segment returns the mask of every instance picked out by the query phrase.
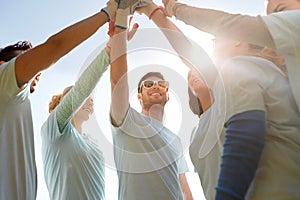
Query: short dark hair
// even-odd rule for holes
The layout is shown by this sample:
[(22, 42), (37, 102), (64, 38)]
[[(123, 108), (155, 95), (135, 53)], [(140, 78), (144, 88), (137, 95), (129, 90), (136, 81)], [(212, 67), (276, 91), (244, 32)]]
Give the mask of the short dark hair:
[(165, 80), (163, 76), (160, 72), (150, 72), (146, 74), (140, 79), (140, 80), (138, 84), (138, 93), (141, 93), (142, 92), (142, 88), (141, 85), (142, 81), (146, 80), (148, 77), (157, 77), (163, 80)]
[(193, 93), (189, 87), (188, 88), (189, 102), (189, 106), (192, 112), (198, 116), (199, 118), (202, 113), (203, 113), (203, 109), (199, 98), (193, 94)]
[(0, 49), (0, 61), (4, 61), (6, 62), (19, 55), (24, 51), (25, 51), (32, 48), (32, 46), (31, 42), (27, 41), (20, 41), (12, 45), (10, 45), (2, 49)]
[[(189, 106), (192, 112), (195, 114), (199, 117), (200, 117), (200, 116), (203, 112), (202, 104), (201, 103), (199, 98), (194, 94), (190, 88), (189, 86), (188, 88), (189, 104)], [(192, 73), (192, 71), (191, 69), (188, 73), (188, 79), (189, 79)]]

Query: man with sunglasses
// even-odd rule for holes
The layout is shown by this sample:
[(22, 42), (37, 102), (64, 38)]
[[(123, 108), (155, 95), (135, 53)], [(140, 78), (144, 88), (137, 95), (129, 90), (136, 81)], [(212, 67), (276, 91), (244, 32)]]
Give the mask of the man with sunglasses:
[(117, 11), (114, 35), (111, 50), (111, 71), (110, 75), (112, 96), (110, 114), (111, 118), (114, 147), (114, 157), (119, 179), (119, 200), (143, 199), (147, 200), (160, 199), (175, 199), (179, 200), (183, 199), (183, 192), (182, 188), (188, 188), (185, 176), (180, 176), (188, 170), (186, 162), (184, 159), (180, 140), (177, 136), (163, 125), (164, 107), (169, 99), (168, 90), (169, 84), (160, 72), (150, 72), (143, 76), (138, 84), (138, 93), (137, 97), (141, 105), (142, 110), (140, 114), (130, 106), (129, 99), (129, 90), (127, 76), (126, 40), (127, 16), (120, 8)]
[(117, 4), (116, 0), (110, 0), (105, 8), (99, 12), (77, 23), (68, 27), (52, 36), (45, 42), (33, 48), (29, 41), (19, 42), (13, 45), (8, 46), (0, 50), (0, 147), (0, 200), (32, 200), (36, 199), (37, 187), (37, 177), (34, 148), (34, 140), (32, 116), (29, 94), (34, 92), (36, 85), (39, 80), (40, 73), (52, 65), (78, 45), (94, 34), (101, 26), (114, 17)]

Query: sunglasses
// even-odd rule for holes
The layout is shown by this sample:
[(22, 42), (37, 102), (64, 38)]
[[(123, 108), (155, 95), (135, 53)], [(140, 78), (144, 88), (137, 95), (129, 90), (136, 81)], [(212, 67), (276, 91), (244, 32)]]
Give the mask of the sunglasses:
[(142, 81), (140, 85), (140, 88), (144, 87), (150, 89), (148, 88), (152, 88), (155, 84), (160, 87), (163, 88), (168, 88), (169, 86), (169, 82), (165, 80), (154, 81), (152, 80), (144, 80), (146, 81)]

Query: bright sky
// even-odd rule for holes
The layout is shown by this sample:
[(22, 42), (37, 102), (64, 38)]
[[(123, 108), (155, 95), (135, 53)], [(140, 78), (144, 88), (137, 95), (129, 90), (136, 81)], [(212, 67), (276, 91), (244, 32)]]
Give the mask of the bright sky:
[[(12, 0), (8, 1), (0, 1), (1, 8), (0, 16), (1, 20), (0, 47), (3, 47), (21, 40), (30, 40), (35, 46), (43, 42), (50, 36), (64, 28), (95, 13), (105, 6), (106, 1), (92, 0), (87, 1), (73, 0), (50, 0), (46, 1), (36, 0)], [(42, 160), (41, 157), (41, 147), (40, 128), (48, 116), (47, 107), (49, 101), (52, 95), (60, 92), (66, 87), (73, 84), (76, 80), (80, 71), (84, 68), (98, 46), (103, 44), (108, 38), (106, 34), (108, 25), (104, 25), (97, 33), (60, 60), (51, 68), (44, 72), (42, 76), (36, 92), (31, 96), (35, 130), (36, 159), (38, 172), (38, 200), (45, 200), (49, 199), (48, 192), (44, 181)], [(263, 0), (228, 0), (224, 1), (218, 0), (185, 0), (184, 2), (190, 5), (220, 9), (234, 13), (240, 13), (252, 15), (264, 15), (265, 9)], [(130, 70), (136, 69), (144, 69), (139, 67), (143, 65), (149, 65), (158, 64), (168, 66), (181, 66), (179, 59), (171, 55), (157, 50), (139, 50), (129, 54), (128, 61), (129, 59)], [(108, 144), (111, 144), (111, 140), (109, 124), (107, 120), (108, 115), (109, 95), (109, 80), (107, 72), (100, 83), (104, 87), (99, 87), (95, 93), (95, 114), (98, 122)], [(176, 89), (171, 90), (171, 99), (166, 107), (166, 126), (176, 133), (179, 129), (184, 120), (185, 114), (188, 108), (182, 101)], [(194, 28), (174, 19), (172, 20), (187, 36), (195, 41), (209, 53), (211, 52), (211, 37)], [(202, 193), (200, 182), (196, 173), (193, 172), (193, 167), (190, 161), (188, 151), (188, 145), (185, 145), (190, 136), (186, 136), (182, 138), (184, 145), (185, 155), (189, 165), (190, 171), (186, 174), (195, 200), (205, 199)], [(110, 159), (106, 157), (107, 161), (106, 178), (106, 200), (117, 199), (118, 180)], [(180, 80), (184, 81), (187, 72), (181, 69), (174, 71), (170, 69), (166, 68), (166, 78), (175, 81), (179, 79), (175, 78), (178, 74)], [(133, 19), (140, 23), (140, 29), (149, 28), (155, 28), (154, 24), (144, 16), (138, 16)], [(132, 93), (131, 101), (133, 106), (138, 110), (140, 109), (135, 97), (137, 93)], [(156, 3), (161, 4), (159, 0), (155, 0)], [(149, 38), (150, 41), (157, 39), (155, 38)], [(140, 72), (136, 70), (133, 74)], [(110, 156), (111, 151), (106, 154)], [(177, 116), (174, 120), (174, 115)]]

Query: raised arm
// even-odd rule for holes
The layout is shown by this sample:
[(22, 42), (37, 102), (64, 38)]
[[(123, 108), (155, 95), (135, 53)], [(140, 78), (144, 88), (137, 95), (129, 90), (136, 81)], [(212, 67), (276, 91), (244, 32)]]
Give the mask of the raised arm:
[(236, 14), (232, 14), (217, 10), (203, 8), (193, 7), (185, 4), (179, 3), (174, 0), (162, 0), (169, 16), (174, 16), (178, 19), (189, 25), (191, 25), (200, 30), (211, 34), (215, 36), (221, 37), (225, 37), (236, 40), (240, 41), (244, 41), (249, 43), (258, 44), (262, 46), (267, 46), (273, 49), (275, 48), (275, 45), (271, 35), (260, 16), (252, 16)]
[(189, 67), (192, 67), (189, 62), (188, 62), (184, 56), (184, 55), (188, 54), (184, 51), (186, 50), (190, 50), (192, 48), (190, 42), (175, 24), (171, 22), (171, 20), (167, 18), (162, 7), (158, 7), (155, 3), (151, 2), (148, 6), (143, 7), (138, 10), (139, 12), (144, 14), (157, 25), (166, 37), (172, 46), (181, 58), (184, 63)]
[(109, 57), (106, 51), (102, 50), (101, 52), (92, 62), (82, 74), (70, 91), (66, 95), (62, 100), (62, 102), (58, 105), (56, 114), (57, 118), (58, 127), (61, 132), (77, 110), (82, 104), (87, 97), (88, 97), (93, 90), (103, 74), (108, 68), (110, 62)]
[(98, 13), (68, 27), (63, 30), (52, 36), (45, 42), (37, 46), (22, 54), (18, 57), (16, 61), (15, 66), (16, 79), (19, 87), (21, 87), (35, 76), (39, 72), (46, 69), (78, 45), (84, 41), (92, 35), (105, 23), (113, 16), (117, 7), (117, 3), (114, 2), (114, 0), (110, 0), (108, 3), (106, 8), (102, 9), (103, 11), (98, 12)]
[(120, 2), (120, 4), (116, 14), (116, 21), (114, 25), (114, 32), (112, 40), (111, 49), (111, 66), (110, 70), (111, 92), (111, 105), (110, 112), (111, 118), (113, 125), (117, 126), (121, 125), (126, 115), (127, 111), (129, 107), (129, 92), (127, 72), (127, 40), (131, 39), (135, 33), (138, 27), (138, 24), (134, 24), (131, 31), (127, 31), (127, 17), (135, 8), (138, 1), (134, 0), (132, 1), (126, 1)]
[(196, 71), (200, 72), (209, 87), (212, 88), (218, 72), (217, 71), (212, 61), (205, 51), (199, 46), (194, 43), (185, 36), (182, 32), (165, 14), (164, 9), (159, 8), (156, 4), (152, 3), (147, 6), (140, 8), (138, 12), (143, 13), (147, 16), (159, 27), (181, 59), (185, 64), (188, 67), (192, 70), (196, 70)]
[(111, 106), (110, 115), (111, 113), (112, 123), (116, 126), (120, 126), (124, 119), (127, 111), (129, 107), (129, 92), (127, 76), (127, 57), (126, 30), (116, 27), (113, 38), (111, 50), (111, 66), (110, 70), (111, 90)]

